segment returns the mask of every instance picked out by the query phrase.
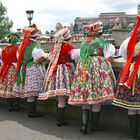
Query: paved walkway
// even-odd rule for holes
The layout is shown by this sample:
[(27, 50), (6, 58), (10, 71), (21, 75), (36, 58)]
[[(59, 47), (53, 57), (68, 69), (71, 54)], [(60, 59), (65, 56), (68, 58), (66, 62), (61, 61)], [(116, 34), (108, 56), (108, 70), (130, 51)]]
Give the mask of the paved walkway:
[(80, 122), (81, 121), (72, 120), (68, 120), (70, 121), (70, 125), (63, 127), (60, 128), (56, 126), (55, 121), (56, 123), (56, 117), (52, 114), (45, 114), (44, 117), (40, 118), (36, 118), (32, 119), (27, 117), (26, 113), (26, 109), (19, 112), (8, 112), (6, 107), (4, 106), (0, 106), (0, 140), (134, 140), (130, 138), (128, 130), (124, 128), (118, 128), (115, 126), (110, 125), (106, 126), (106, 131), (102, 132), (91, 133), (87, 135), (83, 135), (79, 132)]

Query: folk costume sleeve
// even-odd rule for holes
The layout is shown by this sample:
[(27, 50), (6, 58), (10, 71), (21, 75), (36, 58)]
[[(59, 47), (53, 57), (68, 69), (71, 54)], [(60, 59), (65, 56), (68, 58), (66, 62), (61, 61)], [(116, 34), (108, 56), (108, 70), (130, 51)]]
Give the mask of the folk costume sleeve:
[(115, 53), (115, 49), (114, 45), (110, 44), (109, 43), (107, 50), (105, 47), (103, 51), (104, 53), (104, 57), (106, 58), (113, 57), (113, 56)]
[(71, 59), (74, 60), (78, 59), (80, 56), (80, 49), (72, 49), (70, 52)]
[(127, 49), (128, 43), (130, 39), (130, 37), (125, 40), (123, 42), (120, 47), (119, 51), (119, 55), (126, 59), (127, 55)]
[(33, 60), (34, 62), (40, 60), (38, 59), (45, 58), (46, 60), (47, 56), (43, 50), (44, 49), (38, 48), (34, 48), (33, 52), (32, 53)]

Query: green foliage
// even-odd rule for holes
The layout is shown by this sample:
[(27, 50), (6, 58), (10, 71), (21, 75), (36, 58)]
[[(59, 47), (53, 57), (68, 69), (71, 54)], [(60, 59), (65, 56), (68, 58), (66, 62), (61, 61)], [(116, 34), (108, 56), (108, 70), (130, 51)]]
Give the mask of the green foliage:
[(78, 24), (76, 22), (73, 27), (73, 31), (78, 31)]
[(46, 30), (45, 35), (49, 35), (50, 33), (50, 32)]
[(9, 18), (8, 16), (7, 18), (7, 8), (3, 6), (2, 2), (0, 0), (0, 39), (2, 39), (6, 34), (10, 32), (10, 30), (13, 25), (12, 19), (11, 21)]

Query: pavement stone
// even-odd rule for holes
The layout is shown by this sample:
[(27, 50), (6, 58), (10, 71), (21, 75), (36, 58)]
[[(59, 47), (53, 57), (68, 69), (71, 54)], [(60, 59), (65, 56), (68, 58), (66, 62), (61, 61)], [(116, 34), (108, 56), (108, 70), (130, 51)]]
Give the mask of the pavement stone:
[(87, 135), (82, 135), (79, 130), (80, 128), (80, 121), (69, 119), (70, 125), (63, 127), (57, 127), (56, 124), (56, 116), (53, 114), (49, 113), (45, 113), (43, 117), (41, 118), (28, 118), (27, 115), (27, 110), (23, 109), (19, 112), (9, 112), (7, 111), (7, 107), (1, 105), (0, 108), (0, 140), (133, 140), (130, 136), (128, 129), (129, 128), (123, 127), (119, 127), (113, 124), (109, 123), (105, 123), (104, 125), (106, 125), (106, 130), (102, 132), (98, 132), (90, 133)]

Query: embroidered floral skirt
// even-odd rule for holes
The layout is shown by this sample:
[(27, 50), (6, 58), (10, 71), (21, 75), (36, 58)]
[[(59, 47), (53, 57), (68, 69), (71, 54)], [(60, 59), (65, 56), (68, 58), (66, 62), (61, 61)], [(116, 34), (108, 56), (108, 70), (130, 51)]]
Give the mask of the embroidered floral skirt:
[(84, 70), (81, 64), (82, 63), (78, 63), (75, 71), (74, 78), (72, 84), (72, 90), (73, 94), (70, 97), (68, 101), (68, 103), (73, 105), (92, 104), (96, 104), (101, 103), (107, 101), (112, 101), (112, 100), (114, 97), (114, 91), (115, 79), (114, 74), (111, 67), (110, 63), (102, 57), (98, 56), (96, 57), (92, 57), (92, 61), (90, 65)]
[(67, 96), (71, 95), (71, 83), (73, 76), (75, 67), (73, 63), (69, 63), (65, 64), (62, 64), (58, 65), (58, 67), (52, 79), (48, 85), (47, 89), (44, 89), (44, 93), (42, 93), (40, 94), (38, 99), (43, 100), (45, 100), (52, 97), (61, 96)]
[(139, 110), (140, 108), (140, 75), (139, 77), (137, 76), (133, 83), (132, 88), (130, 89), (127, 87), (123, 85), (118, 85), (116, 89), (115, 99), (113, 101), (113, 105), (114, 105), (128, 109)]
[(42, 70), (39, 64), (34, 64), (31, 66), (27, 66), (26, 70), (26, 74), (25, 85), (23, 86), (17, 86), (17, 84), (14, 85), (13, 91), (14, 91), (13, 95), (17, 97), (26, 98), (24, 97), (38, 96), (38, 94), (42, 92), (43, 87), (44, 75), (45, 75)]
[(3, 82), (4, 83), (0, 83), (0, 97), (5, 98), (13, 98), (12, 91), (14, 83), (14, 77), (16, 73), (16, 69), (14, 65), (11, 65), (9, 68), (8, 72)]

